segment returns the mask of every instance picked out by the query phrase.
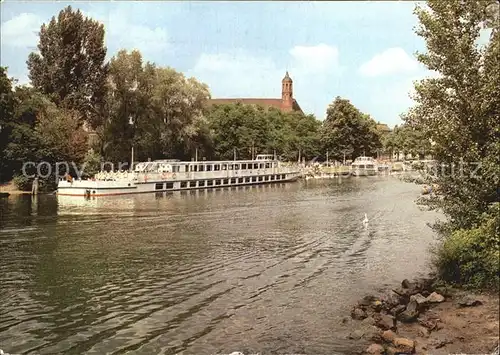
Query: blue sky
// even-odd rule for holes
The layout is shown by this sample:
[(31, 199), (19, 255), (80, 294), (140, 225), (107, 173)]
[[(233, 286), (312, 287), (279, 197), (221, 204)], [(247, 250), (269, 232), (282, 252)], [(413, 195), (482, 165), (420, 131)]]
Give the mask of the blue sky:
[(1, 65), (9, 67), (9, 74), (23, 83), (27, 82), (26, 60), (29, 53), (37, 48), (37, 32), (41, 25), (69, 4), (105, 24), (109, 58), (120, 49), (140, 49), (145, 59), (162, 66), (170, 66), (209, 85), (212, 97), (281, 97), (281, 80), (287, 69), (294, 82), (294, 96), (306, 113), (313, 113), (320, 119), (324, 118), (328, 104), (337, 96), (347, 98), (362, 111), (391, 126), (400, 123), (399, 115), (413, 104), (409, 96), (413, 81), (431, 75), (414, 58), (415, 51), (425, 50), (425, 43), (412, 32), (417, 21), (412, 11), (417, 3), (404, 1), (370, 2), (133, 2), (46, 2), (3, 0), (1, 11)]

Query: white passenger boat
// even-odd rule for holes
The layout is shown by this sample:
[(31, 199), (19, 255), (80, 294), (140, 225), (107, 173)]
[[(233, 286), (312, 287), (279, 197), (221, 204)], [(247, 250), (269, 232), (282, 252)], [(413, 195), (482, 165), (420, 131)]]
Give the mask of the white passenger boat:
[(62, 196), (84, 196), (91, 197), (156, 192), (214, 188), (295, 181), (300, 175), (299, 167), (286, 167), (272, 155), (258, 155), (255, 160), (213, 161), (196, 161), (160, 160), (148, 162), (141, 162), (136, 164), (133, 172), (99, 172), (93, 179), (81, 180), (67, 178), (59, 180), (57, 193)]
[(351, 175), (356, 176), (372, 176), (377, 174), (378, 168), (376, 160), (371, 157), (362, 156), (355, 159), (355, 160), (351, 165)]

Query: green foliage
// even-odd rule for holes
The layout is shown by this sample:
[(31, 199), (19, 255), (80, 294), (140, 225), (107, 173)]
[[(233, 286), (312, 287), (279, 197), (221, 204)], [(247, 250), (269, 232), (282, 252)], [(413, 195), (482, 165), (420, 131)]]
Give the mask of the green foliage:
[(309, 160), (319, 155), (318, 148), (320, 123), (311, 115), (305, 115), (295, 112), (285, 113), (273, 108), (267, 109), (259, 106), (236, 104), (215, 105), (209, 112), (207, 119), (213, 134), (214, 154), (217, 159), (233, 159), (235, 149), (238, 159), (250, 159), (257, 154), (275, 154), (287, 160), (297, 160), (299, 156)]
[(393, 131), (384, 137), (383, 142), (384, 149), (387, 151), (395, 151), (403, 153), (405, 155), (410, 154), (413, 156), (423, 157), (433, 151), (428, 137), (425, 136), (423, 131), (417, 126), (412, 126), (408, 124), (403, 124), (403, 125), (395, 127)]
[(56, 20), (54, 16), (48, 24), (43, 24), (40, 30), (38, 49), (38, 53), (34, 52), (30, 54), (27, 63), (32, 86), (52, 99), (57, 105), (79, 111), (83, 119), (94, 127), (100, 124), (100, 108), (103, 102), (107, 69), (105, 63), (106, 49), (104, 45), (104, 26), (98, 22), (84, 16), (79, 10), (75, 11), (69, 6), (59, 12)]
[(102, 156), (97, 152), (96, 153), (93, 149), (89, 149), (86, 154), (83, 160), (84, 168), (83, 174), (82, 178), (92, 178), (97, 173), (101, 170), (101, 164), (103, 160)]
[[(499, 199), (498, 195), (500, 158), (500, 71), (499, 67), (500, 49), (500, 21), (491, 19), (492, 14), (498, 13), (498, 4), (492, 1), (428, 0), (428, 10), (417, 6), (416, 13), (420, 22), (417, 32), (427, 43), (427, 52), (418, 54), (419, 61), (440, 75), (436, 77), (423, 80), (415, 85), (416, 93), (414, 99), (417, 104), (405, 117), (406, 123), (422, 131), (424, 137), (432, 139), (433, 156), (440, 165), (431, 177), (439, 186), (439, 195), (426, 201), (429, 206), (441, 209), (448, 217), (447, 221), (437, 226), (446, 239), (436, 262), (442, 276), (475, 286), (489, 285), (488, 279), (494, 283), (498, 282), (498, 265), (493, 262), (495, 257), (498, 262), (498, 217), (485, 218), (484, 213), (491, 215), (491, 204)], [(482, 46), (478, 40), (485, 26), (491, 29), (489, 42)], [(491, 6), (495, 7), (496, 11), (491, 11)]]
[(210, 150), (210, 142), (207, 122), (203, 116), (203, 104), (209, 96), (208, 88), (193, 78), (186, 79), (183, 74), (169, 68), (160, 68), (151, 63), (143, 63), (141, 54), (137, 51), (127, 52), (123, 50), (110, 60), (109, 71), (109, 87), (106, 107), (108, 118), (105, 123), (102, 140), (102, 152), (111, 162), (127, 161), (130, 156), (130, 149), (133, 144), (137, 153), (136, 159), (155, 159), (166, 157), (185, 159), (193, 156), (196, 149), (204, 152)]
[(6, 181), (11, 178), (11, 168), (5, 151), (12, 128), (12, 121), (14, 116), (15, 100), (12, 88), (12, 80), (8, 77), (6, 68), (0, 66), (0, 182)]
[(474, 1), (465, 2), (456, 0), (443, 3), (435, 0), (427, 2), (431, 10), (416, 9), (421, 25), (417, 33), (427, 41), (428, 53), (419, 54), (419, 60), (429, 68), (440, 73), (440, 77), (424, 80), (416, 85), (415, 106), (406, 117), (407, 122), (421, 131), (435, 143), (432, 148), (434, 157), (440, 165), (434, 177), (443, 195), (436, 205), (450, 217), (451, 230), (470, 228), (497, 197), (497, 188), (499, 184), (500, 142), (499, 89), (497, 83), (500, 78), (498, 64), (500, 31), (498, 22), (492, 30), (489, 43), (483, 48), (476, 43), (485, 19), (485, 7), (488, 2)]
[(372, 156), (376, 154), (377, 149), (381, 148), (380, 132), (376, 129), (376, 122), (368, 115), (364, 114), (360, 111), (348, 100), (336, 97), (332, 104), (330, 104), (327, 110), (327, 116), (323, 124), (321, 135), (321, 141), (323, 145), (323, 151), (329, 150), (330, 156), (341, 160), (344, 154), (354, 159), (361, 155)]
[(500, 263), (499, 242), (498, 235), (500, 235), (500, 211), (497, 203), (491, 210), (481, 216), (481, 221), (477, 227), (469, 229), (460, 229), (453, 232), (444, 242), (437, 251), (435, 263), (442, 279), (448, 282), (461, 284), (468, 287), (481, 288), (499, 289), (500, 276), (499, 261)]
[(14, 176), (12, 180), (18, 190), (23, 191), (31, 191), (32, 187), (33, 178), (31, 178), (25, 175), (22, 174)]

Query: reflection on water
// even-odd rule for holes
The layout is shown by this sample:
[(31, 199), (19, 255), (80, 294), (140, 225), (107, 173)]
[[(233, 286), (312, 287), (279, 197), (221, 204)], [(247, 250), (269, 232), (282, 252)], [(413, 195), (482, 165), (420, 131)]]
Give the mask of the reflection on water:
[[(41, 196), (34, 200), (29, 195), (0, 200), (0, 348), (9, 353), (51, 354), (56, 353), (120, 354), (132, 351), (137, 354), (210, 354), (231, 352), (329, 354), (351, 352), (353, 344), (345, 339), (346, 332), (339, 324), (353, 300), (385, 284), (392, 284), (425, 268), (427, 260), (427, 249), (434, 237), (425, 224), (436, 218), (434, 213), (420, 211), (413, 203), (419, 187), (386, 177), (274, 185), (227, 190), (166, 194), (149, 194), (88, 200), (73, 197)], [(361, 224), (365, 212), (371, 221), (367, 229)]]

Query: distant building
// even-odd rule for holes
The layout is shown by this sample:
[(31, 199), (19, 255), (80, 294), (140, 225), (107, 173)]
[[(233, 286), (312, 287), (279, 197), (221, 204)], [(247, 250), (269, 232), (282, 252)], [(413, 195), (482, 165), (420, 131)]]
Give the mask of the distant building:
[(293, 82), (287, 71), (282, 81), (282, 93), (281, 98), (221, 98), (208, 100), (208, 105), (215, 105), (239, 103), (249, 105), (259, 105), (266, 108), (273, 107), (279, 109), (284, 112), (291, 112), (293, 111), (303, 113), (303, 112), (298, 103), (293, 97)]

